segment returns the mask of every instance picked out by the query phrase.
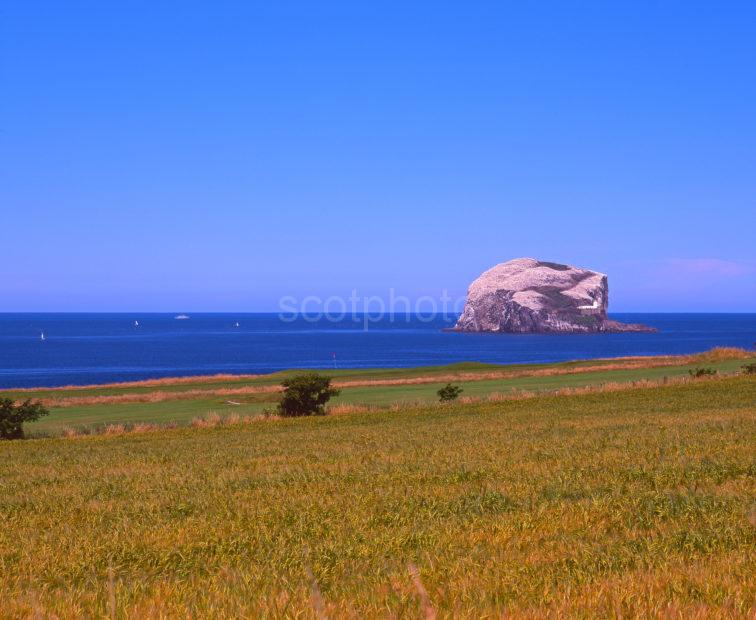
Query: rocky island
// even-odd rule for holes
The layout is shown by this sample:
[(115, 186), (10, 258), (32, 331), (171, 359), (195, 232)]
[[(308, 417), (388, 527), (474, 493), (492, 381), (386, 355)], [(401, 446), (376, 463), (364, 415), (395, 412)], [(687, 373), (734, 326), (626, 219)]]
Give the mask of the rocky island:
[(528, 258), (519, 258), (497, 265), (483, 273), (470, 285), (463, 313), (454, 327), (454, 331), (516, 333), (581, 333), (604, 332), (648, 332), (657, 330), (640, 324), (624, 324), (608, 319), (608, 279), (605, 274), (572, 266)]

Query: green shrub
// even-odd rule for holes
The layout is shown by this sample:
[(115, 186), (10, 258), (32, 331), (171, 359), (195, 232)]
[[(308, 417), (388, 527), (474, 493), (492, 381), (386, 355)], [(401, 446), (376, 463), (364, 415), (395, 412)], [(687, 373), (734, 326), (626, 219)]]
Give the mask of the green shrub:
[(437, 391), (437, 395), (438, 395), (441, 402), (450, 402), (456, 400), (463, 391), (463, 389), (458, 386), (452, 385), (451, 383), (447, 383), (447, 385)]
[(740, 368), (742, 368), (744, 374), (756, 374), (756, 363), (751, 363), (749, 364), (744, 365)]
[(331, 379), (317, 373), (306, 373), (286, 379), (282, 383), (284, 390), (282, 398), (278, 406), (278, 414), (285, 417), (317, 415), (325, 415), (325, 405), (333, 396), (337, 396), (341, 392), (331, 387)]
[(49, 411), (40, 403), (27, 400), (17, 406), (12, 399), (4, 398), (0, 400), (0, 439), (21, 439), (24, 437), (23, 426), (24, 422), (37, 421), (40, 417), (48, 415)]
[(717, 371), (711, 368), (695, 368), (688, 371), (690, 375), (694, 378), (700, 378), (702, 377), (716, 375)]

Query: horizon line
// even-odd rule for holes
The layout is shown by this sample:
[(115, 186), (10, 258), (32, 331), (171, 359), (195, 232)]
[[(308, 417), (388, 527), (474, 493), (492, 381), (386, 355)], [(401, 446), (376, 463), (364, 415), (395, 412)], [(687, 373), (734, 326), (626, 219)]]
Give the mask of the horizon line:
[[(193, 314), (197, 315), (218, 314), (276, 315), (284, 314), (283, 310), (272, 311), (268, 310), (194, 310), (185, 309), (181, 310), (0, 310), (0, 315), (19, 314), (150, 314)], [(752, 310), (614, 310), (607, 313), (608, 315), (615, 314), (756, 314), (756, 309)], [(428, 312), (404, 312), (387, 309), (382, 313), (389, 315), (424, 316)], [(362, 310), (345, 313), (344, 319), (350, 316), (362, 316), (368, 314), (373, 314), (377, 311)], [(460, 315), (462, 312), (436, 312), (440, 316), (447, 316)], [(302, 312), (302, 316), (311, 316), (315, 314), (325, 314), (321, 312)], [(333, 315), (339, 314), (333, 311)]]

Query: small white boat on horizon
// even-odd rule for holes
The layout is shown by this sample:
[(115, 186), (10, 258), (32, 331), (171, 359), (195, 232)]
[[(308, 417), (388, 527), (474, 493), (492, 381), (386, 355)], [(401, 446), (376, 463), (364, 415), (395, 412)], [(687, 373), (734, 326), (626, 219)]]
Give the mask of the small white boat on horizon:
[(41, 331), (40, 334), (40, 340), (43, 341), (45, 340), (45, 335), (43, 331)]
[(240, 323), (239, 322), (235, 322), (234, 327), (238, 327), (236, 328), (240, 327)]
[(139, 327), (139, 324), (138, 320), (135, 320), (134, 323), (134, 327)]
[(185, 320), (191, 318), (187, 315), (183, 314), (180, 314), (174, 317), (177, 320)]

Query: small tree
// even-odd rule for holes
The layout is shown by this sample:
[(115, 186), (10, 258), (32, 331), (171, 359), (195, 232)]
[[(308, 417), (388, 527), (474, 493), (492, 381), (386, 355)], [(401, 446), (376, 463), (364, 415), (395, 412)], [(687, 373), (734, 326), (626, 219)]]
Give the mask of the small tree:
[(306, 373), (286, 379), (281, 383), (284, 389), (283, 396), (278, 406), (279, 415), (287, 417), (317, 415), (325, 415), (325, 405), (333, 396), (337, 396), (340, 391), (331, 387), (331, 378), (316, 373)]
[(437, 391), (437, 395), (438, 395), (441, 402), (450, 402), (456, 400), (463, 391), (463, 389), (457, 386), (447, 383), (447, 385)]
[(39, 402), (33, 402), (29, 399), (18, 405), (16, 405), (12, 399), (4, 398), (0, 400), (0, 439), (21, 439), (24, 437), (23, 424), (25, 422), (37, 421), (40, 417), (48, 415), (49, 411)]
[(690, 375), (694, 378), (700, 378), (708, 376), (712, 376), (717, 374), (717, 370), (710, 368), (695, 368), (688, 371)]

